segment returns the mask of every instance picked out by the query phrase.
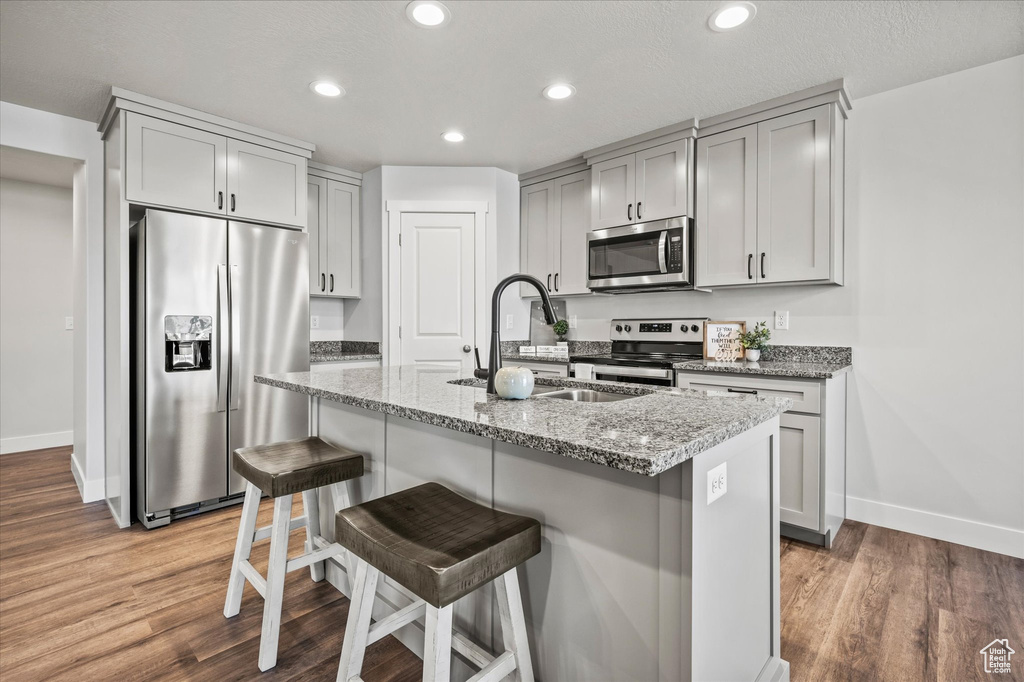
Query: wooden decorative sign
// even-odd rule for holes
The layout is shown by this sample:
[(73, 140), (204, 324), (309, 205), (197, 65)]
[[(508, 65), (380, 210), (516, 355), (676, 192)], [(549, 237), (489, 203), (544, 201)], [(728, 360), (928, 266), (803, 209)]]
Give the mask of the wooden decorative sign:
[(744, 350), (739, 340), (739, 336), (746, 331), (745, 321), (707, 321), (704, 326), (704, 356), (705, 360), (724, 361), (737, 361), (742, 359), (744, 355)]

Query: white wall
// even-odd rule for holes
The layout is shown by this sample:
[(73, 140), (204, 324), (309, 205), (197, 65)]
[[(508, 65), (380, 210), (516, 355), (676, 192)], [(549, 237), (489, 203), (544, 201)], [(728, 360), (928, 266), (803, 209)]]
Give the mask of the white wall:
[(73, 331), (65, 331), (65, 318), (73, 315), (72, 255), (73, 214), (71, 189), (0, 178), (0, 454), (73, 444)]
[(575, 338), (607, 339), (609, 317), (660, 315), (704, 315), (720, 319), (770, 320), (774, 310), (790, 310), (790, 330), (773, 332), (775, 343), (846, 345), (854, 348), (854, 369), (849, 386), (847, 479), (848, 515), (855, 519), (1024, 557), (1024, 268), (1024, 57), (1017, 57), (854, 101), (847, 129), (846, 287), (793, 287), (568, 299), (567, 314), (579, 316)]
[(71, 467), (84, 502), (103, 499), (105, 423), (104, 418), (104, 307), (103, 272), (104, 252), (103, 229), (104, 208), (103, 197), (103, 145), (94, 123), (28, 108), (0, 101), (0, 145), (83, 161), (74, 178), (74, 214), (73, 265), (75, 334), (74, 339), (74, 448)]
[(309, 311), (311, 317), (318, 316), (319, 327), (315, 329), (310, 327), (310, 341), (340, 340), (344, 339), (345, 299), (339, 299), (320, 297), (311, 297)]
[[(386, 202), (391, 201), (419, 200), (484, 201), (488, 204), (485, 229), (486, 250), (485, 261), (485, 280), (486, 320), (489, 329), (491, 293), (500, 278), (518, 271), (519, 255), (519, 199), (518, 182), (515, 175), (493, 167), (407, 167), (385, 166), (363, 174), (361, 210), (363, 217), (363, 298), (357, 302), (346, 302), (345, 338), (354, 340), (385, 341), (383, 333), (386, 310), (380, 285), (387, 278), (386, 255), (380, 251), (387, 228)], [(529, 305), (518, 297), (515, 286), (505, 291), (501, 305), (503, 322), (507, 314), (513, 314), (513, 329), (506, 330), (503, 323), (501, 333), (503, 338), (518, 338), (529, 335)], [(481, 347), (481, 354), (486, 356), (486, 347)]]

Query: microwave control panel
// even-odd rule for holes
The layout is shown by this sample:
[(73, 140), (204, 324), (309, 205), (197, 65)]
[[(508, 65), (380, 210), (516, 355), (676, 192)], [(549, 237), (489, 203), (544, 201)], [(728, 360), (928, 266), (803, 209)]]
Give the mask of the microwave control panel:
[(669, 273), (680, 273), (684, 271), (683, 254), (683, 250), (684, 238), (682, 229), (673, 229), (668, 231), (668, 245), (667, 268)]

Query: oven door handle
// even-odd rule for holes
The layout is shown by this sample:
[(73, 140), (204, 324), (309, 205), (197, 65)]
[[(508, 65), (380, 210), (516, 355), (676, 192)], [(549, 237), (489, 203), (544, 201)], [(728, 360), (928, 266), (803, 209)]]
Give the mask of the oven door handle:
[(624, 366), (604, 366), (594, 365), (593, 372), (595, 376), (599, 374), (624, 376), (650, 378), (670, 380), (673, 378), (673, 371), (668, 369), (659, 369)]
[(659, 266), (660, 272), (664, 274), (668, 272), (666, 259), (667, 239), (668, 235), (667, 231), (662, 231), (660, 234), (658, 252)]

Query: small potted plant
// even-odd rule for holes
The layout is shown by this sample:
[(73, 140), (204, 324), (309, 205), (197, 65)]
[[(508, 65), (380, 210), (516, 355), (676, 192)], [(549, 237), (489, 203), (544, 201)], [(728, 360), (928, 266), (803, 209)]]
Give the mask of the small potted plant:
[(557, 337), (559, 342), (564, 342), (566, 341), (565, 337), (569, 330), (569, 323), (565, 320), (559, 320), (551, 326)]
[(752, 330), (742, 333), (739, 337), (740, 343), (745, 350), (745, 357), (747, 361), (756, 362), (760, 359), (761, 351), (768, 347), (768, 343), (771, 337), (771, 332), (767, 327), (766, 322), (762, 321), (757, 323)]

